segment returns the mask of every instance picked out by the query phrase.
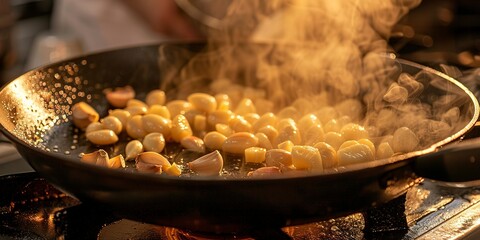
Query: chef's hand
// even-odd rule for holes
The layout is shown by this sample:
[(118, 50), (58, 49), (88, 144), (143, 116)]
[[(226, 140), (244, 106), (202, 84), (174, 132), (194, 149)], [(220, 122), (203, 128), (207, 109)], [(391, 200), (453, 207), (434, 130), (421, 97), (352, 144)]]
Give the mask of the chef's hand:
[(173, 0), (123, 0), (127, 5), (141, 16), (150, 26), (154, 30), (165, 35), (184, 40), (198, 40), (202, 38), (200, 32), (194, 27), (185, 14), (183, 14)]

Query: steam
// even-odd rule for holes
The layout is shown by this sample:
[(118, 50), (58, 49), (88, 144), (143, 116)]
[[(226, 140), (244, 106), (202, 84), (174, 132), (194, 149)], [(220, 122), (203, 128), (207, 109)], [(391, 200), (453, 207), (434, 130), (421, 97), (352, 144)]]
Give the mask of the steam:
[(442, 107), (434, 109), (417, 98), (425, 86), (417, 78), (427, 78), (431, 80), (432, 76), (411, 76), (407, 74), (399, 74), (401, 69), (386, 61), (385, 54), (389, 51), (387, 42), (394, 24), (411, 9), (420, 4), (420, 0), (296, 0), (233, 0), (223, 21), (225, 28), (208, 31), (209, 40), (207, 51), (194, 57), (182, 70), (180, 76), (180, 90), (177, 97), (186, 97), (192, 90), (228, 94), (235, 104), (245, 97), (251, 98), (256, 104), (258, 113), (285, 111), (295, 116), (312, 112), (321, 112), (324, 106), (339, 106), (355, 121), (368, 126), (375, 126), (372, 136), (386, 136), (399, 127), (406, 126), (414, 129), (421, 139), (428, 139), (430, 135), (435, 135), (435, 140), (425, 140), (425, 146), (449, 135), (454, 121), (459, 121), (459, 109), (451, 104), (441, 106), (440, 102), (446, 102), (445, 97), (440, 98), (434, 104)]

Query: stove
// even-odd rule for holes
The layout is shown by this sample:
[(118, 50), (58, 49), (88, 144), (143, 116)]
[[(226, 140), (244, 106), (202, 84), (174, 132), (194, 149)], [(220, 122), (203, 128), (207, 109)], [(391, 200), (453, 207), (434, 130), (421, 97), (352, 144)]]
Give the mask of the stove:
[(0, 188), (2, 192), (0, 199), (0, 239), (7, 239), (477, 239), (480, 233), (480, 188), (455, 188), (443, 187), (426, 179), (409, 190), (406, 194), (380, 207), (369, 209), (361, 213), (314, 223), (277, 229), (262, 229), (257, 231), (227, 235), (214, 235), (162, 226), (158, 226), (119, 218), (112, 213), (92, 205), (84, 204), (72, 197), (62, 193), (34, 172), (0, 176)]

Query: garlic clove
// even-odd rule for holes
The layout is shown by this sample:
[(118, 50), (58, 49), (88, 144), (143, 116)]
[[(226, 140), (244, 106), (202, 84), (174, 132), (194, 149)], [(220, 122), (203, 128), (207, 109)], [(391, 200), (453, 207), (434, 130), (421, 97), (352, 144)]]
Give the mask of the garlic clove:
[(161, 165), (149, 163), (141, 162), (137, 162), (136, 165), (136, 169), (140, 172), (149, 173), (153, 173), (160, 174), (164, 171), (162, 171), (163, 166)]
[(248, 172), (247, 176), (252, 177), (266, 177), (277, 176), (282, 174), (281, 170), (277, 167), (263, 167), (259, 168), (254, 171), (252, 171)]
[(155, 165), (160, 165), (162, 166), (162, 170), (167, 170), (170, 166), (171, 168), (171, 164), (165, 157), (158, 153), (154, 152), (145, 152), (138, 154), (136, 158), (135, 157), (136, 164), (140, 163), (147, 163)]
[(116, 135), (114, 131), (106, 129), (102, 129), (104, 130), (99, 130), (86, 133), (86, 138), (92, 143), (98, 145), (108, 145), (116, 143), (119, 140), (117, 135)]
[(162, 133), (154, 132), (146, 135), (142, 142), (143, 146), (146, 151), (158, 152), (158, 153), (162, 152), (165, 147), (165, 139)]
[(174, 162), (169, 168), (165, 170), (165, 173), (171, 176), (180, 176), (182, 172), (181, 168), (176, 164)]
[(109, 157), (107, 152), (105, 150), (101, 149), (98, 150), (90, 153), (86, 153), (82, 154), (80, 161), (85, 163), (94, 164), (105, 162), (106, 162)]
[(109, 167), (112, 168), (125, 168), (126, 164), (123, 155), (121, 155), (121, 154), (109, 159), (111, 160), (109, 161), (110, 165)]
[(84, 130), (88, 127), (87, 126), (94, 122), (97, 122), (99, 119), (99, 115), (93, 107), (92, 107), (88, 104), (84, 102), (79, 102), (72, 106), (71, 111), (72, 109), (72, 120), (75, 126), (83, 130)]
[(132, 140), (127, 144), (125, 148), (126, 160), (134, 160), (137, 156), (139, 154), (142, 152), (143, 152), (143, 144), (138, 140)]
[(188, 150), (197, 152), (201, 152), (201, 153), (205, 152), (205, 145), (203, 140), (197, 137), (193, 136), (189, 136), (182, 139), (180, 143), (181, 143), (182, 147), (183, 147)]
[(187, 163), (187, 164), (192, 171), (201, 176), (218, 176), (223, 168), (223, 158), (219, 151), (217, 150), (214, 151), (199, 158), (191, 162)]
[(134, 89), (130, 86), (124, 86), (126, 87), (121, 87), (117, 88), (114, 90), (109, 89), (105, 91), (105, 95), (108, 102), (113, 106), (117, 108), (122, 108), (126, 106), (129, 100), (134, 98), (135, 97), (135, 93)]

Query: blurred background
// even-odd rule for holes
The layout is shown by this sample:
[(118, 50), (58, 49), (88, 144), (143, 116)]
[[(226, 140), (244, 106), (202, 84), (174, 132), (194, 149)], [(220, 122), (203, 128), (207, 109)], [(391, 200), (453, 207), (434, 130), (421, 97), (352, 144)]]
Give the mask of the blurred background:
[[(468, 68), (480, 67), (480, 4), (475, 0), (423, 0), (420, 6), (409, 13), (394, 29), (394, 34), (390, 40), (391, 47), (399, 53), (401, 57), (429, 65), (440, 63), (446, 63)], [(52, 60), (58, 60), (83, 53), (82, 43), (73, 35), (60, 35), (52, 31), (52, 21), (54, 10), (63, 2), (51, 0), (0, 0), (0, 63), (1, 83), (5, 83), (29, 69), (45, 64)], [(63, 14), (75, 14), (69, 12)]]

